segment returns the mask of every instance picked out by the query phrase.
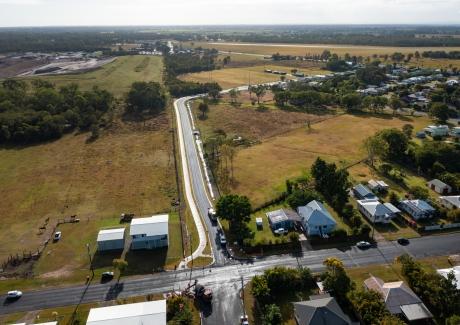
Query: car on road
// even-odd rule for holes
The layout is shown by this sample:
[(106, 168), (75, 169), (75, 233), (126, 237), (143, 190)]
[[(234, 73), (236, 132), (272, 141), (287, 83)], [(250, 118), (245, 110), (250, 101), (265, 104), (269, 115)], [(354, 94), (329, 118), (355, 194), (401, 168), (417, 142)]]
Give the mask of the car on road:
[(56, 231), (53, 238), (53, 242), (54, 240), (55, 242), (60, 240), (62, 236), (62, 232), (60, 231)]
[(219, 236), (220, 243), (223, 247), (224, 246), (228, 243), (227, 242), (225, 235), (222, 233), (220, 233)]
[(288, 230), (283, 228), (279, 228), (273, 231), (275, 235), (280, 235), (289, 233), (288, 232)]
[(101, 274), (101, 280), (104, 281), (108, 281), (112, 280), (114, 276), (114, 272), (110, 271), (106, 271)]
[(7, 298), (8, 300), (12, 300), (19, 299), (21, 296), (22, 298), (23, 293), (21, 291), (17, 290), (12, 290), (7, 293)]
[(240, 318), (240, 324), (243, 325), (249, 325), (248, 316), (246, 315), (242, 315)]
[(357, 243), (356, 246), (361, 249), (366, 249), (372, 246), (371, 243), (370, 243), (366, 241), (361, 241)]
[(398, 238), (397, 241), (400, 245), (407, 245), (409, 244), (409, 240), (406, 238), (401, 237), (403, 238)]
[(217, 221), (217, 217), (216, 212), (213, 208), (209, 208), (208, 211), (208, 216), (210, 219), (210, 220), (214, 222)]

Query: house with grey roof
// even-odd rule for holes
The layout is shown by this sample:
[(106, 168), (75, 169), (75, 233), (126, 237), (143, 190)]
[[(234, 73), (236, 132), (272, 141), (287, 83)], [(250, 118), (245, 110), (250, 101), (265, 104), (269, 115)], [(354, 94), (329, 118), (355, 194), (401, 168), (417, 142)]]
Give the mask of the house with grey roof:
[(327, 294), (322, 294), (324, 295), (311, 296), (309, 301), (294, 302), (294, 314), (297, 325), (315, 325), (319, 324), (324, 325), (348, 325), (352, 324), (350, 319), (342, 310), (335, 299)]
[(460, 195), (456, 195), (458, 196), (443, 196), (439, 197), (441, 205), (446, 208), (451, 209), (460, 209)]
[(365, 199), (363, 200), (357, 200), (358, 209), (367, 219), (373, 223), (389, 223), (397, 214), (401, 212), (398, 208), (394, 206), (390, 203), (382, 203), (377, 199)]
[(368, 187), (373, 191), (381, 192), (385, 192), (388, 191), (389, 187), (389, 185), (385, 182), (381, 180), (376, 180), (372, 179), (368, 181)]
[(304, 228), (307, 236), (321, 236), (323, 237), (330, 234), (336, 227), (337, 223), (330, 213), (324, 206), (320, 201), (313, 200), (305, 206), (301, 206), (297, 208), (298, 215), (299, 215), (302, 221), (302, 225)]
[(369, 290), (373, 290), (379, 293), (384, 301), (387, 309), (392, 315), (403, 316), (410, 322), (418, 321), (434, 317), (421, 300), (403, 281), (389, 282), (385, 283), (382, 279), (372, 276), (365, 280), (364, 283), (365, 288)]
[(294, 211), (287, 209), (278, 209), (280, 210), (271, 211), (266, 213), (268, 220), (270, 226), (272, 230), (276, 230), (281, 228), (286, 229), (292, 229), (297, 222), (301, 222), (300, 218)]
[(426, 201), (417, 199), (418, 200), (404, 200), (400, 202), (399, 207), (404, 211), (409, 214), (412, 218), (416, 220), (428, 218), (431, 218), (434, 214), (436, 210), (429, 204)]
[(377, 198), (373, 192), (367, 187), (361, 184), (359, 184), (352, 188), (353, 193), (355, 198), (359, 200), (368, 199), (377, 199)]
[(448, 194), (452, 192), (452, 187), (447, 184), (446, 184), (438, 179), (434, 179), (428, 182), (427, 181), (427, 186), (434, 191), (440, 194)]

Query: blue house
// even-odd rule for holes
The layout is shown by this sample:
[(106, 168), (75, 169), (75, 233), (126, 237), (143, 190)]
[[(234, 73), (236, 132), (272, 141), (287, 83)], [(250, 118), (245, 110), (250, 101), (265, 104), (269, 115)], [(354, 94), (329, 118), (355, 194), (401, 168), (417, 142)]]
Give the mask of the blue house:
[(302, 220), (302, 224), (305, 229), (307, 236), (323, 236), (330, 234), (336, 227), (337, 223), (321, 202), (314, 200), (304, 206), (298, 207), (297, 211), (300, 216)]
[(353, 192), (353, 193), (356, 199), (362, 200), (365, 199), (378, 199), (371, 190), (367, 187), (361, 184), (359, 184), (352, 188)]

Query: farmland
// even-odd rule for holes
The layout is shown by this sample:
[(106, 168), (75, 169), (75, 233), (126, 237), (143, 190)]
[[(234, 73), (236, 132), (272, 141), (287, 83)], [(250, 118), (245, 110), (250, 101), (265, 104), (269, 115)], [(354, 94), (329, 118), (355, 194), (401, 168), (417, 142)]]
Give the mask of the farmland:
[[(79, 85), (82, 90), (88, 90), (95, 86), (109, 91), (118, 97), (122, 97), (128, 90), (131, 85), (134, 81), (154, 81), (161, 82), (163, 69), (162, 59), (160, 57), (148, 56), (124, 56), (118, 58), (113, 62), (106, 65), (94, 71), (85, 73), (77, 74), (49, 76), (40, 77), (40, 79), (47, 80), (59, 86), (71, 83), (75, 83)], [(38, 79), (35, 77), (31, 77), (28, 80)]]
[[(182, 80), (201, 82), (209, 82), (213, 81), (219, 83), (222, 88), (226, 89), (238, 86), (250, 84), (256, 84), (276, 81), (280, 81), (280, 77), (281, 76), (264, 72), (265, 69), (278, 70), (289, 72), (290, 68), (278, 65), (263, 65), (257, 64), (249, 67), (233, 68), (228, 68), (207, 72), (203, 72), (188, 74), (181, 76)], [(312, 75), (326, 73), (326, 71), (316, 67), (317, 68), (298, 68), (299, 72)], [(288, 75), (287, 79), (291, 78)]]
[[(234, 160), (234, 170), (235, 180), (232, 191), (236, 193), (247, 195), (256, 206), (274, 197), (284, 189), (284, 183), (286, 179), (296, 177), (307, 170), (315, 159), (319, 156), (328, 161), (335, 162), (342, 166), (361, 160), (366, 156), (361, 142), (367, 137), (382, 129), (394, 127), (399, 128), (408, 123), (414, 124), (417, 130), (429, 122), (423, 118), (406, 120), (388, 117), (384, 118), (365, 115), (340, 115), (312, 125), (311, 130), (300, 128), (268, 139), (260, 144), (238, 151)], [(353, 129), (352, 135), (348, 132)]]

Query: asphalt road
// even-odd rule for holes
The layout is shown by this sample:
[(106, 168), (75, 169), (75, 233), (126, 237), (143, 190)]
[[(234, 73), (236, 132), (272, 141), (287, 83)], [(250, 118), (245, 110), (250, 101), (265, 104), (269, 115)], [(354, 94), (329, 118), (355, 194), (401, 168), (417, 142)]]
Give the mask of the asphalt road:
[(182, 98), (177, 100), (178, 112), (180, 115), (182, 131), (184, 143), (190, 178), (195, 203), (204, 223), (208, 233), (211, 246), (214, 256), (216, 265), (224, 265), (226, 261), (225, 255), (219, 242), (218, 233), (218, 225), (210, 220), (207, 215), (209, 208), (213, 206), (207, 192), (206, 188), (207, 186), (204, 181), (202, 166), (200, 160), (197, 150), (195, 137), (193, 134), (193, 127), (186, 105), (188, 98)]
[[(450, 234), (412, 239), (408, 246), (401, 246), (394, 242), (387, 242), (381, 243), (376, 247), (365, 250), (349, 247), (345, 249), (328, 249), (307, 251), (297, 256), (287, 255), (279, 255), (244, 263), (232, 262), (224, 266), (216, 266), (193, 271), (191, 277), (192, 281), (196, 280), (200, 283), (213, 289), (214, 295), (212, 309), (207, 311), (204, 316), (204, 324), (236, 324), (241, 313), (241, 303), (239, 299), (239, 291), (241, 287), (241, 277), (246, 282), (255, 275), (262, 273), (265, 269), (279, 265), (292, 267), (305, 266), (316, 272), (323, 271), (322, 262), (328, 257), (334, 256), (340, 258), (344, 263), (346, 267), (350, 267), (390, 263), (398, 256), (407, 253), (417, 258), (460, 253), (460, 234)], [(187, 287), (190, 277), (190, 271), (184, 270), (165, 272), (142, 278), (125, 278), (118, 284), (114, 281), (104, 284), (92, 284), (88, 286), (81, 286), (25, 292), (22, 298), (12, 303), (3, 303), (0, 307), (0, 314), (43, 309), (85, 303), (111, 300), (124, 297), (144, 295), (151, 293), (162, 293)]]

